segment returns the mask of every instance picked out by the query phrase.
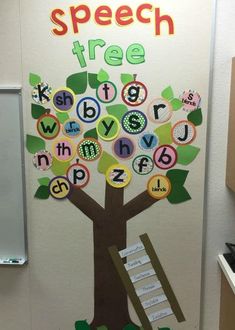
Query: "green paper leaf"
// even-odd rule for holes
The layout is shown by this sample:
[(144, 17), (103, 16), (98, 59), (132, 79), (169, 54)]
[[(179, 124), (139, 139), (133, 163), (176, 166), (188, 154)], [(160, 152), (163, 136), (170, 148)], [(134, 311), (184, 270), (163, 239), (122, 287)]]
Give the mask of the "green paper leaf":
[(39, 178), (38, 181), (41, 187), (42, 186), (49, 186), (49, 184), (51, 180), (49, 177), (41, 177), (43, 178)]
[(199, 108), (195, 110), (190, 113), (189, 113), (187, 117), (188, 121), (192, 122), (195, 126), (200, 126), (202, 123), (203, 119), (202, 112), (201, 108)]
[(46, 113), (47, 111), (43, 106), (36, 104), (31, 104), (31, 114), (33, 118), (33, 119), (37, 119)]
[(75, 324), (75, 330), (89, 330), (91, 329), (89, 325), (86, 320), (81, 320), (83, 321), (76, 321)]
[(89, 73), (88, 76), (89, 86), (93, 89), (97, 89), (99, 87), (100, 83), (101, 82), (97, 79), (98, 75), (93, 73)]
[(117, 104), (115, 105), (107, 106), (106, 109), (109, 115), (111, 115), (115, 117), (121, 122), (121, 120), (124, 115), (128, 110), (127, 106), (123, 104)]
[(162, 327), (164, 328), (160, 327), (162, 328), (158, 328), (158, 330), (172, 330), (168, 327)]
[(108, 81), (109, 80), (109, 76), (107, 72), (102, 69), (101, 69), (98, 74), (97, 77), (98, 81), (101, 83), (105, 81)]
[(56, 116), (61, 124), (63, 124), (67, 119), (68, 121), (69, 117), (68, 113), (56, 112)]
[(174, 99), (170, 101), (170, 102), (172, 106), (174, 111), (176, 111), (182, 108), (183, 104), (181, 100), (176, 98), (174, 98)]
[(39, 199), (44, 200), (49, 198), (50, 194), (48, 186), (42, 185), (37, 189), (37, 190), (34, 196), (35, 198)]
[(116, 164), (120, 163), (111, 155), (104, 151), (102, 154), (98, 164), (98, 172), (103, 174), (107, 174), (106, 173), (109, 167), (115, 164)]
[(124, 85), (125, 85), (133, 81), (134, 81), (134, 76), (131, 74), (121, 74), (121, 80)]
[(158, 137), (159, 141), (159, 146), (161, 145), (168, 144), (172, 144), (173, 142), (171, 133), (172, 125), (171, 123), (166, 123), (155, 129), (154, 132)]
[(73, 91), (76, 95), (85, 93), (85, 92), (87, 88), (87, 72), (79, 72), (81, 73), (76, 73), (71, 75), (67, 78), (66, 85), (69, 88), (73, 90)]
[(92, 128), (94, 129), (91, 129), (85, 132), (83, 136), (85, 138), (93, 138), (97, 140), (98, 140), (98, 136), (96, 128)]
[(178, 154), (177, 163), (183, 165), (188, 165), (194, 161), (194, 160), (197, 156), (200, 151), (200, 148), (190, 145), (187, 145), (183, 146), (178, 146), (176, 150), (177, 150), (177, 156)]
[(126, 325), (123, 329), (124, 330), (136, 330), (140, 329), (136, 326), (132, 324), (130, 324)]
[(183, 186), (186, 180), (189, 171), (188, 171), (176, 169), (172, 170), (169, 170), (166, 175), (169, 179), (171, 183), (171, 191), (169, 195), (167, 197), (168, 201), (172, 204), (178, 204), (187, 201), (191, 199), (191, 197), (185, 187)]
[(97, 327), (97, 330), (107, 330), (109, 329), (105, 326), (101, 326)]
[(36, 136), (31, 135), (27, 135), (26, 138), (26, 147), (28, 151), (29, 152), (33, 154), (41, 150), (45, 150), (46, 148), (45, 141), (42, 139)]
[(39, 75), (32, 73), (30, 73), (29, 76), (29, 82), (32, 87), (33, 85), (33, 87), (41, 82), (41, 77)]
[(53, 161), (51, 169), (52, 173), (56, 176), (61, 176), (66, 174), (67, 170), (70, 165), (70, 162), (62, 162), (53, 157)]
[(161, 96), (165, 99), (170, 101), (171, 100), (174, 98), (174, 94), (171, 86), (168, 86), (167, 88), (162, 91)]

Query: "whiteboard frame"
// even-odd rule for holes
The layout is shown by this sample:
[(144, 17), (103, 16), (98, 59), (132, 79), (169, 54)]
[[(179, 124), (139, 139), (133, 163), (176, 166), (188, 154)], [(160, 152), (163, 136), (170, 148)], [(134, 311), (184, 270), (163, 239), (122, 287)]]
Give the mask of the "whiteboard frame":
[(24, 136), (23, 113), (22, 90), (22, 86), (0, 86), (0, 94), (6, 93), (11, 94), (18, 94), (19, 98), (19, 117), (20, 131), (21, 153), (21, 167), (22, 179), (22, 183), (23, 215), (24, 237), (24, 256), (22, 256), (22, 259), (16, 261), (15, 263), (14, 259), (7, 259), (5, 260), (0, 258), (0, 266), (20, 266), (24, 265), (28, 263), (28, 246), (27, 223), (27, 219), (26, 186), (25, 165), (24, 142)]

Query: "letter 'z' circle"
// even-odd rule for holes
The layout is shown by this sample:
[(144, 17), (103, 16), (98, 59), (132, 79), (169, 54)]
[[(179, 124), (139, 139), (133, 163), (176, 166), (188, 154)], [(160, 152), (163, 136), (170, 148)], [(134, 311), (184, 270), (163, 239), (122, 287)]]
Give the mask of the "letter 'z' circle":
[(109, 184), (110, 185), (115, 188), (122, 188), (128, 185), (132, 177), (132, 176), (131, 172), (127, 166), (120, 164), (116, 164), (109, 167), (106, 173), (106, 179)]
[(97, 120), (100, 115), (101, 109), (100, 105), (96, 99), (91, 97), (84, 97), (86, 98), (82, 98), (78, 103), (76, 109), (78, 118), (86, 123), (91, 123)]
[(166, 198), (170, 193), (171, 191), (171, 183), (168, 177), (158, 174), (150, 178), (147, 184), (147, 189), (150, 196), (158, 200)]
[(87, 167), (83, 165), (78, 163), (79, 164), (74, 164), (69, 167), (67, 171), (67, 177), (70, 183), (74, 186), (81, 188), (85, 187), (88, 183), (90, 178), (90, 174), (88, 169)]

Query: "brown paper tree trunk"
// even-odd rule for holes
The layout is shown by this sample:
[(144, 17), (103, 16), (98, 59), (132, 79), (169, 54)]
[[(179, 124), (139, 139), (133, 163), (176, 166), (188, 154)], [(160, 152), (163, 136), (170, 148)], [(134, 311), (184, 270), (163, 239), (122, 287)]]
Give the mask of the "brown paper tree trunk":
[(106, 183), (105, 202), (105, 208), (102, 207), (94, 200), (82, 190), (73, 187), (69, 200), (93, 221), (94, 253), (94, 318), (91, 324), (92, 330), (99, 326), (105, 325), (112, 330), (121, 330), (128, 324), (133, 324), (130, 319), (128, 309), (127, 296), (126, 292), (116, 271), (108, 251), (108, 247), (115, 245), (121, 250), (126, 248), (126, 233), (127, 221), (143, 211), (158, 200), (154, 199), (145, 191), (126, 204), (123, 203), (124, 192), (123, 188), (119, 189), (112, 187)]

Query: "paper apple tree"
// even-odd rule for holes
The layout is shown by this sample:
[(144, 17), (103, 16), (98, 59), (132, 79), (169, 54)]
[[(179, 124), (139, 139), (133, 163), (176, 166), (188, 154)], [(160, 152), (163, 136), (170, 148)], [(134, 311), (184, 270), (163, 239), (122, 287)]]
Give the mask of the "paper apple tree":
[[(77, 322), (76, 329), (94, 329), (104, 325), (113, 330), (120, 330), (132, 324), (128, 312), (127, 295), (115, 270), (107, 249), (114, 244), (120, 250), (126, 248), (127, 222), (154, 204), (166, 198), (172, 204), (182, 203), (192, 199), (184, 186), (189, 171), (184, 169), (197, 157), (200, 149), (191, 143), (196, 139), (197, 128), (202, 122), (202, 112), (199, 107), (200, 98), (197, 93), (189, 91), (184, 93), (181, 99), (175, 97), (172, 87), (167, 87), (154, 99), (149, 100), (146, 85), (138, 80), (135, 74), (122, 74), (119, 89), (110, 79), (108, 73), (101, 69), (98, 74), (83, 72), (72, 74), (66, 79), (66, 86), (54, 90), (36, 74), (30, 74), (29, 79), (32, 90), (31, 114), (35, 122), (35, 135), (27, 135), (26, 144), (27, 150), (31, 153), (34, 166), (43, 174), (38, 180), (39, 185), (34, 198), (46, 200), (51, 196), (57, 200), (66, 199), (87, 216), (93, 223), (94, 251), (94, 318), (90, 325), (81, 321)], [(90, 184), (95, 165), (105, 185), (104, 207), (87, 193), (85, 187)], [(143, 191), (124, 205), (124, 191), (127, 186), (134, 186), (136, 177), (140, 175), (143, 182)], [(182, 119), (173, 121), (175, 113), (180, 111)], [(95, 182), (97, 194), (99, 192), (99, 182)], [(58, 202), (54, 207), (59, 207)]]

